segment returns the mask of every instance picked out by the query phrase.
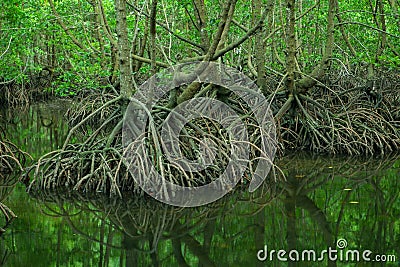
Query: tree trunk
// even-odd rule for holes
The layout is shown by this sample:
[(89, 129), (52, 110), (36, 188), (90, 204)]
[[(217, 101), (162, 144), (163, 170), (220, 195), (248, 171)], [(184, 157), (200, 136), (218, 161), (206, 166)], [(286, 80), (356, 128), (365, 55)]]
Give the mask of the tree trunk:
[(132, 95), (133, 89), (133, 84), (131, 72), (130, 48), (130, 44), (128, 38), (127, 26), (126, 15), (126, 0), (115, 0), (115, 7), (117, 23), (118, 48), (119, 56), (120, 82), (120, 93), (124, 98), (128, 98)]
[(327, 69), (328, 69), (333, 50), (334, 42), (334, 19), (336, 12), (338, 4), (337, 0), (329, 0), (328, 16), (327, 21), (328, 19), (327, 32), (327, 38), (324, 51), (323, 56), (320, 62), (310, 75), (308, 75), (297, 82), (296, 87), (297, 87), (296, 91), (300, 93), (304, 93), (312, 87), (317, 84), (317, 81), (321, 79), (325, 74)]

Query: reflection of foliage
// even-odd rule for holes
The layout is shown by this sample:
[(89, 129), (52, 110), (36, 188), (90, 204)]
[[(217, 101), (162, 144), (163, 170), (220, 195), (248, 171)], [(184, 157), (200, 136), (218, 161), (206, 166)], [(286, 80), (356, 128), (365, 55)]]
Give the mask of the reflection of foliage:
[(0, 176), (0, 180), (4, 179), (4, 175), (12, 172), (15, 170), (22, 170), (22, 166), (24, 163), (27, 155), (22, 152), (16, 145), (6, 139), (6, 133), (5, 129), (3, 129), (2, 125), (2, 121), (0, 121)]
[(18, 180), (16, 175), (11, 175), (11, 174), (3, 176), (2, 172), (0, 174), (0, 210), (4, 216), (5, 220), (4, 226), (0, 229), (0, 235), (2, 235), (5, 231), (5, 230), (10, 224), (16, 216), (12, 210), (4, 204), (3, 203), (4, 200), (10, 195), (14, 188)]
[[(185, 246), (188, 250), (187, 254), (191, 254), (194, 258), (199, 257), (210, 266), (215, 265), (208, 255), (210, 247), (202, 245), (198, 237), (192, 235), (191, 233), (208, 225), (214, 225), (216, 219), (231, 213), (234, 209), (234, 204), (244, 200), (239, 191), (209, 205), (196, 208), (179, 208), (162, 204), (149, 197), (141, 196), (124, 195), (122, 200), (118, 198), (110, 198), (103, 195), (82, 195), (77, 192), (70, 193), (31, 191), (34, 196), (42, 201), (45, 207), (43, 211), (48, 215), (62, 218), (75, 233), (103, 247), (102, 251), (109, 250), (126, 251), (128, 257), (133, 254), (137, 259), (146, 260), (146, 255), (158, 254), (158, 249), (174, 250), (175, 257), (180, 258), (184, 257), (180, 247)], [(263, 188), (257, 196), (252, 198), (253, 202), (265, 203), (270, 201), (272, 196), (270, 190)], [(103, 254), (99, 257), (104, 257), (104, 261), (111, 261), (108, 255)], [(173, 255), (169, 255), (171, 261)], [(104, 234), (98, 235), (99, 231)], [(136, 261), (136, 265), (141, 264)], [(185, 259), (189, 261), (194, 259)]]
[(10, 175), (13, 172), (22, 171), (22, 167), (26, 160), (27, 154), (23, 152), (14, 144), (9, 141), (3, 139), (3, 131), (0, 127), (0, 134), (1, 138), (0, 143), (0, 212), (4, 215), (5, 221), (4, 227), (0, 229), (0, 236), (16, 216), (11, 209), (10, 209), (4, 204), (2, 202), (10, 193), (15, 185), (16, 181), (15, 176)]
[[(83, 195), (75, 193), (55, 193), (32, 192), (46, 205), (44, 212), (60, 218), (77, 234), (84, 239), (70, 238), (78, 246), (87, 246), (84, 240), (90, 240), (92, 249), (97, 261), (105, 263), (132, 262), (136, 265), (165, 264), (176, 265), (178, 261), (182, 264), (195, 265), (204, 264), (208, 266), (217, 265), (254, 265), (257, 261), (256, 254), (266, 243), (269, 249), (287, 249), (294, 241), (297, 249), (314, 249), (320, 252), (339, 238), (345, 238), (349, 243), (349, 248), (369, 249), (376, 253), (396, 253), (400, 236), (399, 175), (399, 163), (395, 154), (381, 159), (359, 159), (318, 157), (305, 154), (294, 154), (280, 159), (276, 163), (283, 171), (287, 181), (276, 183), (276, 197), (271, 197), (267, 190), (258, 196), (242, 191), (240, 187), (234, 192), (221, 200), (210, 205), (193, 209), (175, 208), (161, 204), (145, 196), (133, 198), (129, 195), (124, 195), (122, 200), (98, 195)], [(65, 240), (61, 246), (68, 244)], [(121, 261), (118, 257), (125, 258)], [(102, 251), (99, 257), (98, 251)]]
[[(398, 218), (400, 214), (399, 200), (399, 169), (394, 164), (398, 159), (398, 155), (388, 155), (380, 159), (356, 159), (339, 157), (327, 159), (322, 157), (314, 157), (309, 161), (309, 156), (293, 155), (284, 158), (278, 166), (285, 170), (287, 182), (281, 184), (285, 209), (288, 214), (288, 222), (292, 221), (291, 227), (288, 231), (288, 242), (294, 244), (294, 240), (289, 240), (298, 236), (305, 244), (310, 238), (309, 234), (315, 231), (312, 225), (318, 226), (322, 234), (318, 238), (322, 237), (327, 244), (334, 245), (335, 239), (343, 237), (352, 241), (352, 246), (372, 250), (376, 253), (385, 253), (394, 252), (396, 236), (400, 226)], [(308, 213), (307, 217), (304, 212)]]
[[(16, 107), (5, 110), (1, 108), (0, 135), (1, 138), (0, 143), (0, 210), (4, 215), (5, 221), (4, 228), (8, 227), (12, 220), (16, 217), (12, 210), (7, 207), (3, 202), (9, 196), (18, 180), (19, 175), (23, 168), (32, 158), (29, 154), (23, 151), (31, 151), (34, 156), (44, 149), (48, 149), (47, 143), (59, 140), (56, 116), (60, 107), (59, 103), (48, 103), (45, 111), (41, 104), (33, 105), (29, 107), (25, 106)], [(59, 133), (63, 135), (63, 125), (61, 125)]]
[[(69, 105), (68, 101), (57, 100), (44, 103), (33, 104), (28, 107), (15, 107), (3, 110), (1, 115), (4, 116), (5, 122), (2, 124), (4, 128), (4, 134), (8, 139), (22, 150), (27, 152), (35, 159), (39, 158), (39, 156), (53, 149), (57, 149), (64, 138), (67, 126), (63, 117), (63, 110), (66, 110), (65, 106)], [(28, 160), (27, 164), (31, 163)]]

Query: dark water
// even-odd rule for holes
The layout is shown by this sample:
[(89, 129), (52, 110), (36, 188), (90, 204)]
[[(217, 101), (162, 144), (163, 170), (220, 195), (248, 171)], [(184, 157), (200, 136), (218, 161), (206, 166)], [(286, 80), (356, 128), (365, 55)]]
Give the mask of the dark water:
[[(272, 186), (265, 186), (254, 194), (250, 194), (240, 188), (217, 202), (198, 208), (177, 208), (161, 204), (149, 198), (126, 196), (122, 199), (107, 198), (103, 195), (80, 195), (76, 193), (56, 193), (44, 192), (28, 196), (22, 184), (0, 188), (1, 200), (18, 216), (0, 238), (0, 266), (329, 266), (400, 266), (400, 157), (395, 155), (375, 159), (317, 156), (299, 153), (275, 161), (288, 180)], [(24, 111), (2, 111), (1, 116), (9, 139), (27, 151), (35, 158), (61, 145), (67, 129), (62, 113), (64, 103), (55, 102), (33, 106)], [(287, 263), (283, 260), (297, 257), (300, 261)], [(359, 262), (346, 260), (357, 259), (356, 249), (360, 258)], [(376, 262), (378, 258), (393, 262)], [(311, 250), (315, 252), (315, 262)], [(4, 225), (2, 216), (0, 225)]]

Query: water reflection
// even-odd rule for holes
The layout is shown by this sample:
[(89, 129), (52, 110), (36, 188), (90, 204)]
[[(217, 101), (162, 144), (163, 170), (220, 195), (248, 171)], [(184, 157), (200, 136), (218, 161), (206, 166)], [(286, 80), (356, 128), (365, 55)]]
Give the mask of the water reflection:
[(65, 138), (68, 127), (66, 121), (63, 116), (70, 102), (66, 100), (58, 100), (50, 102), (33, 104), (29, 106), (23, 106), (15, 108), (5, 109), (0, 109), (0, 127), (4, 130), (6, 138), (15, 144), (20, 149), (30, 154), (35, 159), (48, 152), (59, 148)]
[[(79, 195), (75, 193), (36, 193), (28, 203), (21, 198), (23, 191), (16, 195), (13, 208), (23, 217), (12, 225), (13, 231), (5, 239), (15, 238), (15, 253), (7, 258), (8, 266), (23, 266), (29, 262), (37, 266), (61, 265), (104, 266), (302, 266), (315, 266), (316, 262), (281, 262), (276, 259), (262, 262), (257, 259), (257, 252), (267, 246), (269, 250), (312, 249), (319, 252), (330, 247), (336, 248), (336, 241), (341, 238), (347, 239), (347, 249), (369, 249), (374, 253), (400, 255), (400, 202), (399, 171), (400, 163), (396, 156), (372, 160), (360, 160), (340, 158), (314, 157), (307, 155), (292, 155), (281, 159), (278, 164), (287, 178), (286, 182), (277, 184), (274, 190), (263, 189), (252, 195), (240, 189), (217, 202), (207, 206), (196, 208), (177, 208), (164, 205), (144, 196), (125, 196), (123, 200), (113, 199), (100, 195)], [(339, 262), (329, 262), (325, 259), (322, 266), (353, 266), (354, 264)]]
[(17, 217), (14, 213), (8, 206), (3, 203), (6, 198), (11, 194), (15, 186), (18, 181), (18, 179), (15, 175), (11, 175), (5, 176), (1, 175), (0, 184), (0, 213), (4, 218), (4, 222), (1, 221), (0, 226), (0, 236), (4, 233), (12, 221)]
[[(18, 217), (10, 226), (5, 218), (0, 223), (0, 228), (5, 225), (9, 227), (0, 239), (0, 266), (7, 266), (202, 266), (314, 266), (318, 264), (324, 266), (354, 266), (354, 263), (328, 262), (325, 257), (324, 263), (306, 262), (281, 262), (276, 259), (262, 262), (257, 259), (257, 253), (267, 245), (268, 250), (313, 249), (320, 252), (328, 247), (336, 248), (336, 241), (341, 238), (347, 239), (349, 249), (367, 249), (380, 254), (393, 254), (400, 258), (400, 179), (400, 162), (397, 155), (379, 159), (358, 159), (321, 157), (298, 153), (283, 158), (276, 162), (285, 176), (287, 181), (274, 185), (266, 185), (252, 194), (240, 189), (217, 202), (204, 207), (183, 209), (164, 205), (144, 196), (125, 196), (123, 200), (110, 198), (100, 195), (80, 195), (70, 192), (36, 193), (33, 199), (26, 194), (24, 186), (19, 185), (13, 190), (16, 181), (7, 175), (0, 189), (0, 201), (6, 204)], [(65, 104), (55, 102), (50, 104), (37, 104), (24, 112), (1, 111), (8, 139), (36, 158), (62, 145), (67, 126), (62, 116)], [(280, 171), (276, 169), (274, 174), (281, 175)]]
[[(312, 248), (317, 248), (321, 251), (330, 247), (336, 248), (337, 240), (343, 238), (350, 241), (351, 249), (368, 249), (377, 254), (394, 253), (399, 255), (399, 229), (400, 204), (393, 206), (399, 199), (399, 162), (395, 162), (396, 156), (389, 157), (383, 160), (360, 160), (341, 158), (328, 159), (319, 157), (310, 158), (297, 155), (293, 157), (288, 157), (280, 162), (286, 171), (287, 182), (279, 184), (283, 191), (282, 200), (286, 217), (287, 251), (294, 249), (299, 250), (306, 250)], [(327, 266), (336, 266), (336, 262), (329, 261)], [(394, 232), (394, 225), (398, 226)], [(315, 240), (313, 244), (309, 242)]]
[[(0, 240), (0, 266), (5, 266), (11, 256), (12, 259), (17, 255), (23, 255), (27, 253), (36, 254), (29, 249), (23, 250), (20, 242), (15, 242), (15, 228), (13, 228), (11, 222), (23, 223), (22, 231), (28, 231), (32, 234), (30, 227), (30, 221), (24, 221), (24, 215), (31, 213), (28, 197), (21, 184), (19, 190), (15, 191), (14, 188), (18, 187), (19, 177), (19, 172), (33, 159), (37, 159), (40, 155), (58, 147), (63, 140), (67, 130), (67, 126), (63, 118), (63, 114), (66, 109), (67, 101), (55, 101), (46, 103), (37, 103), (30, 106), (21, 106), (8, 109), (0, 108), (0, 153), (0, 200), (0, 234), (2, 237)], [(31, 266), (27, 257), (23, 257), (23, 259), (14, 261), (11, 266)], [(12, 233), (6, 228), (12, 228)], [(19, 207), (15, 211), (15, 206)]]

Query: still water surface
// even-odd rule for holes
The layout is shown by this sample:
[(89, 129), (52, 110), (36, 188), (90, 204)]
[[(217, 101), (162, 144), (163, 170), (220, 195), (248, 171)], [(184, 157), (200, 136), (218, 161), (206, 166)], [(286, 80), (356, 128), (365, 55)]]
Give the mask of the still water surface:
[[(112, 198), (99, 194), (95, 195), (79, 194), (75, 192), (43, 192), (27, 195), (24, 185), (0, 186), (0, 199), (18, 216), (0, 237), (0, 266), (7, 266), (400, 266), (400, 162), (398, 154), (379, 158), (364, 158), (332, 157), (297, 153), (275, 160), (288, 180), (272, 186), (267, 185), (251, 194), (240, 188), (215, 203), (197, 208), (177, 208), (161, 204), (147, 197), (136, 197), (128, 194), (122, 199)], [(60, 146), (66, 134), (67, 126), (63, 117), (63, 101), (39, 104), (17, 111), (1, 110), (1, 122), (7, 133), (8, 138), (36, 158)], [(360, 262), (346, 261), (346, 252), (356, 250), (360, 252)], [(271, 250), (287, 252), (280, 255), (282, 259), (299, 256), (300, 262), (287, 262), (278, 260), (278, 253)], [(369, 263), (362, 260), (362, 251), (370, 250)], [(339, 258), (335, 261), (328, 261), (329, 250)], [(316, 259), (320, 258), (322, 262), (314, 262), (310, 250), (315, 251)], [(376, 256), (393, 262), (378, 263)], [(2, 216), (0, 224), (4, 225)]]

